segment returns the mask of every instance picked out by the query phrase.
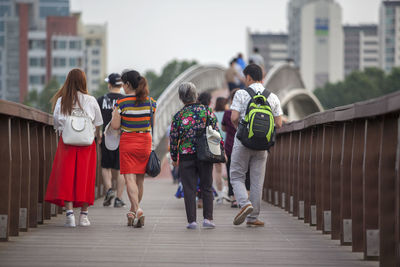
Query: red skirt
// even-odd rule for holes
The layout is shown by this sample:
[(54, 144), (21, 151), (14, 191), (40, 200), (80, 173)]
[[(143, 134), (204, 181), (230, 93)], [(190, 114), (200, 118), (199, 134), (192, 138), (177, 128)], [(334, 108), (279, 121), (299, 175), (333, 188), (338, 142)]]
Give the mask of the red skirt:
[(120, 144), (119, 148), (120, 152), (120, 174), (146, 174), (146, 168), (149, 158), (151, 152), (151, 148), (152, 138), (150, 133), (123, 132), (120, 139)]
[(59, 206), (64, 206), (64, 201), (72, 201), (74, 207), (81, 207), (85, 203), (92, 206), (94, 202), (95, 190), (96, 168), (96, 147), (95, 142), (89, 146), (77, 146), (67, 145), (63, 143), (62, 137), (60, 137), (54, 161), (52, 167), (50, 178), (48, 183), (45, 197), (45, 201), (55, 204)]

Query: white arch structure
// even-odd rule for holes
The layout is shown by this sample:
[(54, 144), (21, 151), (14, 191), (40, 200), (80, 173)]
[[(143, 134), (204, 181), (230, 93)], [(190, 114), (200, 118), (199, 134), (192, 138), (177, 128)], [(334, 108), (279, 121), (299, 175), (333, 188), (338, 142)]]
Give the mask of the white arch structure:
[(191, 67), (178, 76), (163, 92), (157, 101), (157, 110), (155, 114), (156, 127), (154, 129), (153, 143), (155, 148), (157, 147), (164, 136), (170, 125), (172, 120), (172, 117), (183, 105), (178, 96), (178, 88), (181, 83), (186, 82), (191, 82), (195, 84), (198, 92), (199, 93), (206, 91), (212, 91), (218, 89), (226, 88), (224, 74), (226, 69), (222, 66), (210, 64), (211, 65), (195, 65)]
[(278, 95), (285, 115), (287, 116), (289, 121), (298, 120), (303, 118), (310, 114), (323, 111), (322, 105), (313, 93), (305, 88), (304, 84), (299, 71), (292, 62), (279, 62), (269, 71), (264, 83), (265, 88)]
[[(198, 93), (220, 89), (227, 88), (224, 76), (226, 69), (219, 65), (209, 64), (211, 65), (194, 65), (180, 75), (166, 88), (157, 101), (157, 111), (155, 114), (155, 124), (153, 140), (154, 147), (157, 148), (171, 124), (172, 117), (183, 105), (179, 99), (178, 92), (178, 86), (184, 82), (192, 82), (197, 86)], [(315, 112), (323, 111), (321, 104), (312, 92), (304, 88), (304, 84), (298, 70), (292, 63), (284, 62), (277, 64), (269, 71), (264, 84), (268, 89), (278, 95), (283, 109), (289, 120), (295, 120), (303, 118), (308, 115)]]

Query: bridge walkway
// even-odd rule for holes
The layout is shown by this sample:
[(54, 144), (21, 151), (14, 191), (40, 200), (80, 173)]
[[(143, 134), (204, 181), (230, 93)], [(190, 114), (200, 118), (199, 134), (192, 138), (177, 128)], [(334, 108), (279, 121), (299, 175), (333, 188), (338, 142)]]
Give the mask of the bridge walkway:
[[(127, 228), (125, 216), (127, 208), (102, 207), (102, 199), (97, 200), (89, 211), (92, 226), (86, 228), (78, 227), (74, 229), (63, 227), (64, 215), (47, 220), (43, 224), (24, 233), (21, 232), (19, 237), (11, 237), (9, 242), (0, 243), (0, 266), (114, 266), (283, 266), (339, 266), (343, 267), (368, 266), (379, 266), (377, 261), (364, 261), (361, 253), (352, 253), (350, 247), (340, 246), (339, 241), (332, 241), (329, 235), (323, 235), (318, 231), (280, 209), (265, 202), (262, 205), (262, 215), (266, 223), (266, 228), (248, 228), (243, 225), (234, 227), (232, 220), (237, 210), (232, 208), (226, 203), (215, 206), (215, 221), (218, 227), (213, 230), (185, 230), (186, 223), (183, 200), (174, 198), (176, 187), (168, 178), (145, 179), (145, 191), (143, 206), (146, 216), (146, 226), (141, 229)], [(200, 219), (201, 210), (197, 210)]]

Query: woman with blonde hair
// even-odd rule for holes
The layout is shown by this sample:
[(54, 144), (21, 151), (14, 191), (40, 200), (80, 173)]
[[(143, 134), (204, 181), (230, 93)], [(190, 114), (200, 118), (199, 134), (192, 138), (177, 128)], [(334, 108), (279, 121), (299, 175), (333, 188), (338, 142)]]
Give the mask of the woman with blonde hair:
[(62, 87), (55, 95), (52, 99), (53, 107), (54, 127), (60, 136), (45, 197), (45, 201), (61, 206), (65, 206), (66, 210), (66, 227), (75, 227), (75, 216), (72, 207), (81, 207), (79, 224), (82, 226), (89, 226), (90, 222), (88, 218), (88, 206), (93, 205), (95, 193), (96, 163), (96, 145), (94, 141), (89, 145), (81, 146), (65, 144), (62, 135), (63, 131), (68, 125), (66, 124), (68, 117), (72, 114), (74, 110), (79, 110), (89, 118), (92, 123), (88, 126), (93, 128), (93, 134), (96, 127), (100, 127), (103, 123), (101, 112), (96, 99), (92, 96), (88, 95), (85, 73), (79, 69), (72, 69), (69, 73), (65, 82)]
[(153, 119), (156, 108), (156, 101), (149, 96), (149, 91), (146, 78), (141, 76), (137, 71), (134, 70), (124, 71), (121, 77), (126, 95), (118, 100), (112, 115), (111, 127), (115, 129), (121, 129), (122, 132), (120, 140), (120, 173), (123, 174), (126, 182), (128, 196), (131, 204), (130, 210), (127, 214), (128, 226), (133, 226), (139, 228), (144, 226), (144, 212), (139, 206), (143, 196), (144, 176), (146, 172), (146, 167), (150, 156), (152, 144), (151, 127), (151, 112), (153, 112)]

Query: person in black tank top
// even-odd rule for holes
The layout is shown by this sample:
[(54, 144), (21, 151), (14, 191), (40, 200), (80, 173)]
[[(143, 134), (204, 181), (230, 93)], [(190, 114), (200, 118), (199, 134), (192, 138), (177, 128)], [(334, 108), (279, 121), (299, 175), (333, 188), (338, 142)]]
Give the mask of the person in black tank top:
[(117, 178), (117, 196), (114, 202), (114, 207), (121, 207), (126, 204), (122, 201), (122, 196), (125, 184), (125, 181), (123, 177), (120, 173), (120, 169), (119, 148), (112, 151), (106, 148), (103, 136), (105, 128), (112, 118), (112, 112), (117, 100), (123, 97), (121, 93), (122, 80), (120, 75), (116, 73), (111, 73), (105, 80), (108, 84), (109, 93), (102, 96), (97, 99), (98, 103), (100, 107), (104, 123), (102, 130), (98, 132), (98, 142), (101, 147), (101, 162), (103, 181), (105, 186), (106, 194), (103, 202), (103, 206), (110, 206), (113, 198), (115, 197), (115, 193), (112, 187), (112, 177)]

